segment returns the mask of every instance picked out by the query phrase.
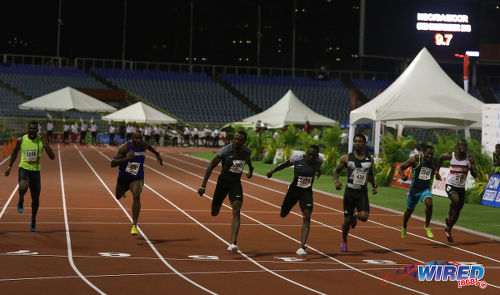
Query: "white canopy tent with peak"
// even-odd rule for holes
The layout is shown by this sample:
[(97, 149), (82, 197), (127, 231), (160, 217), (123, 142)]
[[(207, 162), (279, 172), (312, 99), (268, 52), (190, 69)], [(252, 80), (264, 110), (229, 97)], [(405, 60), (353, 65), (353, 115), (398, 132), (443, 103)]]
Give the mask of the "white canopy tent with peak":
[(314, 126), (332, 126), (336, 121), (316, 113), (299, 100), (292, 90), (288, 90), (288, 92), (277, 102), (266, 110), (262, 112), (244, 119), (243, 122), (251, 123), (255, 123), (260, 120), (263, 124), (267, 124), (267, 128), (280, 128), (291, 123), (295, 124), (304, 125), (307, 121)]
[(102, 117), (102, 120), (111, 121), (116, 121), (123, 122), (121, 121), (141, 123), (156, 124), (173, 124), (177, 123), (177, 120), (147, 105), (141, 102), (138, 102), (134, 104)]
[(61, 89), (28, 101), (19, 105), (19, 109), (43, 110), (48, 111), (60, 111), (76, 110), (82, 112), (112, 112), (117, 110), (116, 108), (88, 95), (70, 87), (66, 87)]
[(443, 70), (427, 50), (423, 48), (408, 67), (386, 90), (369, 102), (350, 113), (349, 148), (351, 153), (355, 124), (375, 121), (374, 153), (378, 158), (379, 149), (381, 121), (417, 121), (437, 123), (459, 126), (465, 129), (466, 134), (468, 137), (470, 126), (482, 120), (482, 107), (483, 103), (467, 93), (454, 82)]

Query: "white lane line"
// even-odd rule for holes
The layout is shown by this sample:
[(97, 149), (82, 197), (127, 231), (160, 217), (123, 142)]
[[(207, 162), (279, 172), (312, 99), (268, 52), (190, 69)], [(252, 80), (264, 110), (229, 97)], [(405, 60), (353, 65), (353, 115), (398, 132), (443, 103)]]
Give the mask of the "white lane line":
[[(402, 288), (419, 294), (428, 294), (402, 285), (400, 285), (395, 283), (384, 279), (361, 270), (339, 260), (328, 255), (312, 247), (308, 247), (312, 250), (326, 257), (343, 265), (351, 269), (388, 284)], [(285, 234), (271, 227), (266, 224), (243, 213), (240, 213), (244, 216), (283, 236), (300, 244), (301, 242), (296, 239)], [(168, 176), (161, 172), (147, 165), (143, 165), (146, 167), (167, 178), (195, 192), (198, 191), (189, 186), (173, 178)], [(184, 171), (186, 170), (169, 165), (180, 170)], [(102, 155), (109, 158), (100, 151), (97, 151)], [(212, 198), (205, 194), (203, 195), (209, 199)], [(189, 174), (193, 174), (191, 172), (185, 171)], [(226, 207), (230, 207), (225, 204), (222, 204)], [(194, 174), (193, 175), (200, 177)]]
[[(186, 216), (215, 237), (223, 243), (228, 246), (230, 244), (221, 237), (206, 226), (200, 222), (174, 203), (169, 200), (145, 183), (144, 186), (146, 187), (159, 197), (168, 203)], [(288, 282), (305, 289), (318, 294), (326, 294), (299, 283), (272, 271), (266, 267), (262, 265), (250, 257), (240, 250), (238, 253), (257, 266), (270, 273)], [(195, 190), (181, 182), (169, 177), (161, 172), (145, 164), (144, 166), (169, 179), (191, 190), (195, 191)], [(102, 156), (109, 160), (111, 160), (108, 156), (103, 153), (98, 151)]]
[(5, 159), (0, 162), (0, 166), (1, 165), (4, 163), (9, 159), (10, 159), (10, 154), (9, 156), (5, 158)]
[[(128, 277), (151, 276), (166, 276), (177, 275), (174, 273), (125, 273), (123, 274), (115, 274), (93, 275), (87, 276), (94, 278), (121, 277)], [(188, 275), (203, 275), (226, 274), (253, 273), (265, 273), (268, 271), (262, 270), (236, 270), (232, 271), (227, 271), (187, 272), (182, 272), (183, 274)], [(288, 272), (336, 272), (350, 271), (350, 269), (334, 269), (326, 268), (324, 269), (277, 269), (272, 271), (285, 273)], [(16, 278), (0, 279), (0, 282), (9, 281), (41, 280), (62, 279), (70, 279), (79, 278), (76, 276), (51, 276), (49, 277), (32, 277)], [(362, 269), (368, 271), (375, 271), (396, 270), (399, 268), (373, 268), (369, 269)]]
[[(142, 228), (138, 227), (137, 228), (139, 232), (154, 252), (167, 267), (182, 278), (188, 282), (199, 288), (204, 291), (211, 294), (218, 294), (197, 283), (181, 273), (166, 261), (165, 259), (159, 252), (146, 235), (141, 229)], [(80, 155), (84, 160), (108, 192), (111, 197), (118, 205), (122, 210), (129, 220), (132, 222), (132, 218), (127, 211), (120, 202), (116, 199), (114, 195), (109, 188), (102, 179), (80, 150), (79, 150), (77, 146), (74, 146)]]
[(106, 294), (96, 286), (89, 281), (79, 270), (76, 266), (73, 259), (72, 255), (72, 247), (68, 219), (66, 207), (66, 201), (65, 194), (64, 181), (61, 156), (59, 144), (58, 145), (58, 159), (60, 172), (61, 190), (62, 194), (63, 210), (64, 214), (65, 230), (67, 245), (68, 260), (72, 268), (79, 277), (93, 289), (100, 294)]
[[(440, 245), (449, 247), (470, 254), (477, 256), (500, 263), (500, 260), (471, 251), (455, 246), (437, 241), (432, 239), (408, 232), (410, 235), (429, 241), (436, 243)], [(280, 194), (285, 195), (285, 193), (268, 187), (244, 180), (242, 178), (242, 182), (243, 182), (259, 187), (275, 192)], [(400, 229), (374, 221), (369, 219), (368, 222), (369, 222), (400, 232)], [(315, 205), (317, 204), (318, 206), (329, 209), (333, 211), (342, 213), (343, 211), (335, 209), (331, 207), (322, 204), (315, 200)], [(174, 159), (183, 163), (191, 165), (197, 167), (202, 168), (204, 167), (184, 161), (170, 156), (164, 155), (172, 159)], [(188, 173), (189, 172), (181, 168), (175, 166), (171, 166)]]
[(9, 204), (13, 198), (19, 187), (19, 185), (17, 184), (9, 197), (7, 201), (2, 209), (2, 211), (0, 213), (0, 219), (1, 219), (7, 208)]

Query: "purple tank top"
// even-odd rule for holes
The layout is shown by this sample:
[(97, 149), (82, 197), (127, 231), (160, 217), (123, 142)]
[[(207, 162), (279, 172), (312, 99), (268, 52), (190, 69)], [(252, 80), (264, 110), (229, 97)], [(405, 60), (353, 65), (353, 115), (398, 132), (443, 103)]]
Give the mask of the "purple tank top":
[(145, 158), (145, 151), (143, 146), (142, 149), (134, 149), (130, 141), (128, 141), (128, 148), (129, 146), (128, 152), (133, 151), (135, 154), (134, 158), (119, 165), (119, 178), (121, 179), (125, 178), (126, 179), (140, 179), (144, 178), (144, 173), (143, 166)]

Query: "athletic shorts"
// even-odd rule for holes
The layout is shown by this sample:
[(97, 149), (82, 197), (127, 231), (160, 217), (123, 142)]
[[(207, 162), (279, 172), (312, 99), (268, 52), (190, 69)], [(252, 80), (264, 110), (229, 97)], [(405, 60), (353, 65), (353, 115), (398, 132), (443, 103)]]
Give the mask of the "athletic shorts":
[(130, 188), (130, 184), (135, 181), (140, 180), (142, 186), (144, 183), (144, 179), (142, 178), (135, 179), (123, 178), (118, 178), (117, 181), (118, 186), (120, 186), (124, 191), (128, 191)]
[(237, 200), (243, 202), (243, 193), (241, 183), (239, 180), (235, 182), (227, 182), (219, 178), (215, 190), (213, 197), (212, 204), (214, 206), (220, 207), (228, 194), (229, 196), (230, 204)]
[(295, 186), (290, 186), (281, 206), (281, 211), (289, 213), (298, 201), (302, 212), (309, 208), (312, 212), (313, 206), (313, 196), (312, 189), (302, 189)]
[(461, 188), (446, 184), (445, 189), (449, 199), (453, 192), (456, 192), (459, 198), (459, 208), (461, 208), (464, 206), (465, 200), (465, 188)]
[(343, 199), (344, 215), (348, 215), (352, 216), (354, 213), (354, 209), (357, 209), (358, 212), (364, 211), (369, 213), (369, 207), (368, 192), (366, 191), (354, 189), (347, 187), (345, 191)]
[(430, 189), (423, 190), (425, 191), (411, 194), (413, 193), (408, 194), (407, 203), (407, 208), (412, 209), (414, 209), (416, 206), (419, 200), (423, 203), (424, 203), (425, 198), (432, 198), (432, 195)]
[(40, 171), (33, 171), (25, 169), (21, 167), (19, 167), (18, 178), (18, 183), (22, 180), (28, 181), (28, 186), (31, 192), (36, 192), (41, 190), (41, 176)]

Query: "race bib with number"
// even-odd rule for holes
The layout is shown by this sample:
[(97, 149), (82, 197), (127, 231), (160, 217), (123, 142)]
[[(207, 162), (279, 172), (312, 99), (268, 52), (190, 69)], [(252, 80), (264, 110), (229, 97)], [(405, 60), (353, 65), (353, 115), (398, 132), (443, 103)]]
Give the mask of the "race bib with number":
[(298, 176), (297, 185), (297, 187), (304, 188), (308, 188), (310, 187), (312, 183), (313, 177)]
[(140, 167), (140, 163), (136, 162), (129, 162), (125, 170), (126, 172), (131, 174), (133, 175), (137, 175), (139, 171)]
[(466, 180), (467, 176), (466, 174), (455, 174), (455, 182), (457, 185), (461, 185), (461, 186), (465, 185)]
[(25, 158), (28, 163), (38, 162), (38, 150), (36, 149), (26, 149), (25, 152)]
[(422, 180), (426, 181), (431, 179), (432, 174), (433, 170), (427, 167), (422, 167), (419, 174), (419, 179)]
[(365, 185), (366, 182), (366, 178), (367, 172), (361, 171), (354, 171), (353, 174), (353, 184), (360, 185)]
[(233, 164), (229, 170), (230, 171), (234, 173), (242, 173), (243, 169), (244, 166), (246, 162), (243, 160), (233, 160)]

